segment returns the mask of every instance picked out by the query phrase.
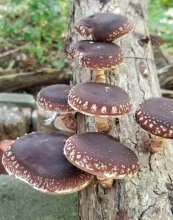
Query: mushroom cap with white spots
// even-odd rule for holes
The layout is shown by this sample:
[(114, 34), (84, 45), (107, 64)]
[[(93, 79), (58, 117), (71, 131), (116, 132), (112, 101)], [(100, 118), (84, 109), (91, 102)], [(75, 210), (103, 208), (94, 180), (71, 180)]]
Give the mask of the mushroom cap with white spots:
[(32, 187), (45, 193), (60, 194), (66, 194), (75, 192), (80, 190), (89, 184), (93, 178), (92, 175), (88, 174), (72, 165), (65, 157), (63, 153), (64, 144), (68, 136), (62, 134), (60, 135), (54, 132), (35, 132), (24, 136), (18, 139), (4, 152), (2, 161), (8, 173), (16, 177), (32, 186)]
[(121, 49), (118, 45), (112, 43), (104, 42), (96, 42), (84, 40), (78, 42), (71, 45), (68, 51), (68, 56), (73, 59), (78, 56), (80, 64), (84, 67), (90, 69), (106, 69), (113, 68), (118, 65), (122, 63), (124, 59), (123, 53)]
[(125, 146), (116, 141), (116, 139), (112, 136), (96, 132), (86, 132), (88, 133), (78, 134), (74, 135), (67, 139), (64, 149), (64, 153), (67, 159), (74, 165), (79, 168), (83, 170), (99, 177), (100, 178), (104, 178), (117, 179), (124, 178), (133, 174), (137, 172), (139, 165), (138, 159), (135, 153), (131, 150)]
[(133, 28), (133, 24), (126, 16), (118, 14), (110, 13), (111, 12), (104, 13), (100, 13), (100, 12), (81, 19), (74, 24), (75, 30), (82, 35), (82, 36), (87, 37), (91, 36), (92, 40), (95, 41), (107, 41), (111, 42), (120, 37), (130, 32)]
[(159, 136), (165, 138), (173, 139), (173, 99), (165, 98), (153, 98), (146, 100), (141, 104), (139, 106), (136, 112), (135, 117), (138, 124), (145, 130), (157, 136)]
[(56, 84), (58, 85), (53, 85), (45, 87), (38, 93), (37, 98), (37, 104), (39, 108), (46, 111), (50, 111), (57, 112), (62, 114), (69, 113), (73, 113), (74, 111), (68, 104), (68, 96), (69, 92), (72, 87), (68, 85), (64, 84)]
[(104, 83), (86, 82), (88, 83), (84, 83), (78, 84), (71, 89), (69, 93), (68, 100), (69, 105), (75, 110), (87, 115), (93, 116), (108, 117), (114, 117), (121, 116), (129, 112), (131, 107), (129, 95), (124, 90), (119, 87), (112, 85)]
[(164, 42), (163, 38), (162, 37), (158, 35), (150, 34), (149, 37), (152, 45), (155, 46), (159, 46), (163, 44)]

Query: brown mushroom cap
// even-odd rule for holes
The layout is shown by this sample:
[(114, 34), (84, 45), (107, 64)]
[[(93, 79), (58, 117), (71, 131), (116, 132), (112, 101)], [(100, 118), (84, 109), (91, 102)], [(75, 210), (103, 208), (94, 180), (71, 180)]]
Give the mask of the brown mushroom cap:
[(39, 108), (48, 111), (52, 111), (57, 112), (62, 114), (75, 112), (74, 111), (70, 106), (69, 106), (67, 101), (69, 92), (72, 87), (68, 85), (63, 84), (59, 84), (57, 85), (53, 85), (45, 87), (38, 93), (37, 98), (37, 104)]
[(89, 69), (104, 69), (113, 68), (123, 62), (124, 57), (121, 48), (117, 45), (112, 43), (102, 42), (96, 42), (90, 41), (84, 40), (86, 41), (80, 41), (71, 45), (70, 49), (68, 51), (68, 55), (70, 58), (74, 58), (78, 56), (79, 56), (79, 60), (82, 66)]
[(165, 98), (153, 98), (146, 100), (141, 104), (139, 106), (136, 112), (135, 117), (138, 124), (145, 130), (157, 136), (159, 136), (165, 138), (173, 139), (173, 99)]
[(163, 38), (162, 37), (158, 35), (150, 34), (149, 39), (150, 37), (151, 44), (154, 46), (159, 46), (163, 44), (164, 42)]
[(126, 34), (132, 30), (133, 29), (133, 25), (131, 21), (125, 16), (119, 14), (109, 13), (96, 13), (94, 14), (89, 16), (81, 19), (74, 24), (74, 26), (77, 32), (79, 32), (82, 36), (87, 37), (91, 35), (91, 38), (95, 41), (108, 41), (110, 42)]
[(130, 99), (127, 93), (122, 89), (116, 86), (111, 85), (104, 83), (86, 82), (88, 83), (82, 83), (75, 86), (70, 90), (68, 100), (69, 104), (74, 110), (78, 111), (87, 115), (105, 117), (111, 116), (114, 117), (123, 115), (129, 112), (130, 110), (131, 105), (130, 103)]
[(133, 151), (116, 141), (116, 139), (112, 136), (95, 132), (88, 132), (86, 133), (74, 135), (67, 139), (64, 149), (64, 153), (66, 157), (72, 164), (85, 171), (95, 175), (101, 178), (110, 178), (112, 179), (123, 178), (132, 174), (136, 173), (139, 165), (137, 156)]
[(68, 162), (63, 154), (63, 150), (64, 144), (68, 136), (62, 135), (57, 135), (57, 133), (35, 132), (22, 137), (15, 141), (4, 153), (3, 158), (3, 162), (4, 166), (9, 174), (13, 174), (18, 178), (34, 187), (36, 189), (46, 193), (61, 194), (72, 193), (82, 189), (90, 183), (92, 179), (92, 176), (78, 169)]

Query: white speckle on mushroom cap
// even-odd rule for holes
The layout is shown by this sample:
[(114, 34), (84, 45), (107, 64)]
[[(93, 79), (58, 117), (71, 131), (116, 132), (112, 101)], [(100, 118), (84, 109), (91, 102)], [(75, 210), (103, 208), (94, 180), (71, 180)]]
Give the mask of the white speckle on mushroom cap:
[(152, 98), (147, 100), (146, 100), (140, 105), (139, 106), (136, 112), (135, 117), (138, 124), (145, 130), (149, 132), (158, 136), (166, 138), (173, 139), (173, 134), (172, 130), (173, 122), (173, 117), (171, 112), (173, 108), (173, 101), (172, 99), (164, 98)]
[(75, 86), (70, 90), (68, 98), (68, 102), (71, 107), (76, 111), (80, 112), (87, 115), (103, 117), (114, 117), (121, 116), (129, 112), (131, 107), (130, 100), (129, 96), (128, 95), (125, 91), (118, 87), (104, 83), (97, 83), (90, 82), (86, 83), (82, 83)]
[[(71, 57), (74, 58), (78, 56), (80, 64), (85, 68), (90, 69), (104, 69), (113, 68), (118, 65), (122, 63), (124, 58), (123, 53), (121, 49), (118, 45), (112, 43), (100, 42), (94, 42), (85, 40), (77, 42), (71, 45), (71, 49), (70, 49), (72, 52)], [(75, 51), (75, 55), (74, 57), (74, 52), (72, 51)]]
[[(74, 135), (67, 139), (64, 149), (64, 153), (67, 159), (74, 165), (83, 170), (92, 174), (97, 175), (102, 178), (122, 178), (126, 176), (130, 176), (132, 174), (136, 173), (139, 165), (138, 159), (135, 153), (123, 145), (117, 142), (114, 137), (96, 132), (88, 132), (86, 133)], [(73, 158), (71, 158), (71, 154), (73, 154)], [(68, 150), (70, 145), (71, 150)], [(80, 159), (78, 158), (80, 154)]]
[(39, 109), (47, 111), (57, 112), (63, 114), (69, 113), (73, 113), (75, 112), (68, 104), (68, 96), (69, 92), (72, 87), (68, 85), (63, 84), (59, 84), (57, 85), (53, 85), (45, 87), (38, 93), (37, 98), (37, 104)]
[(54, 194), (59, 194), (72, 193), (80, 190), (90, 183), (93, 178), (90, 174), (85, 173), (68, 163), (63, 154), (64, 140), (68, 137), (64, 135), (58, 135), (55, 133), (38, 132), (34, 132), (20, 138), (5, 151), (2, 160), (5, 167), (8, 173), (25, 182), (32, 186), (34, 188), (43, 192)]
[[(87, 37), (91, 35), (91, 38), (95, 41), (113, 41), (118, 38), (126, 34), (132, 30), (133, 29), (133, 25), (131, 21), (125, 16), (108, 12), (106, 13), (100, 13), (100, 12), (81, 19), (74, 24), (75, 30), (81, 34), (82, 36)], [(83, 29), (85, 29), (85, 33), (84, 34)], [(82, 31), (80, 28), (82, 25)]]

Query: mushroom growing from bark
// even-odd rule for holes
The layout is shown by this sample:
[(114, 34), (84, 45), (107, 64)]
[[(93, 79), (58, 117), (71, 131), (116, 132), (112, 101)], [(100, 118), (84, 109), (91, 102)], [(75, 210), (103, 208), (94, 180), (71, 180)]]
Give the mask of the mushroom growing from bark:
[(158, 35), (154, 34), (150, 34), (149, 36), (144, 36), (140, 34), (138, 34), (139, 38), (140, 38), (139, 43), (142, 47), (144, 44), (148, 44), (149, 40), (150, 41), (152, 46), (154, 46), (158, 47), (164, 43), (164, 41), (162, 37)]
[(124, 90), (119, 87), (104, 83), (86, 82), (88, 83), (84, 83), (78, 84), (71, 89), (69, 93), (68, 100), (69, 105), (75, 110), (89, 116), (95, 116), (96, 125), (97, 131), (101, 132), (105, 132), (107, 128), (107, 123), (105, 124), (104, 118), (107, 117), (118, 117), (123, 115), (129, 112), (130, 110), (131, 105), (130, 103), (130, 99), (128, 95)]
[(86, 132), (88, 133), (78, 134), (74, 135), (67, 139), (64, 149), (64, 153), (66, 157), (72, 164), (81, 169), (92, 174), (97, 176), (98, 181), (105, 187), (111, 187), (114, 179), (121, 179), (127, 177), (129, 177), (137, 172), (139, 165), (138, 159), (135, 153), (131, 150), (125, 146), (116, 141), (116, 139), (112, 136), (95, 132)]
[(118, 65), (122, 63), (124, 59), (123, 53), (121, 49), (118, 45), (112, 43), (104, 42), (96, 42), (84, 40), (76, 43), (72, 44), (68, 51), (68, 57), (73, 59), (77, 57), (79, 57), (79, 61), (83, 68), (90, 69), (95, 71), (96, 78), (96, 82), (100, 82), (105, 83), (106, 81), (104, 71), (105, 69), (109, 69), (114, 68)]
[(150, 33), (149, 38), (151, 42), (152, 46), (159, 46), (163, 44), (164, 42), (163, 38), (162, 37), (158, 35), (151, 34)]
[(93, 176), (77, 168), (67, 161), (63, 153), (64, 144), (68, 136), (62, 134), (58, 135), (54, 132), (46, 133), (48, 132), (35, 132), (21, 137), (12, 144), (10, 146), (3, 154), (3, 162), (4, 166), (9, 174), (14, 176), (27, 183), (32, 186), (32, 187), (45, 193), (58, 194), (67, 194), (79, 191), (88, 185), (92, 180)]
[(152, 140), (149, 150), (152, 152), (157, 152), (163, 148), (163, 138), (173, 139), (173, 100), (168, 98), (151, 98), (147, 100), (146, 100), (141, 104), (139, 106), (136, 112), (135, 117), (137, 122), (140, 126), (140, 127), (154, 135), (161, 137), (162, 138), (157, 138), (156, 140)]
[(110, 13), (111, 12), (104, 13), (100, 13), (100, 12), (91, 15), (87, 17), (81, 19), (74, 24), (74, 27), (77, 32), (81, 35), (85, 37), (87, 37), (91, 36), (92, 40), (95, 41), (106, 41), (111, 42), (120, 37), (130, 32), (133, 28), (133, 24), (126, 16), (118, 14)]
[(40, 109), (47, 111), (55, 112), (60, 114), (61, 115), (57, 117), (54, 122), (55, 127), (60, 130), (71, 133), (75, 133), (76, 129), (75, 112), (68, 104), (68, 95), (71, 88), (71, 86), (63, 84), (59, 84), (57, 85), (53, 85), (45, 87), (38, 93), (37, 98), (37, 104)]

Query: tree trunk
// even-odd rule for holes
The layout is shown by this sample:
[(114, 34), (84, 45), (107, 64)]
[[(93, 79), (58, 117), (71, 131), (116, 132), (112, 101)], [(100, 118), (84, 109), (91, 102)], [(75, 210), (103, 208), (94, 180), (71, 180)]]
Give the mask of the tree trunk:
[[(134, 220), (168, 220), (173, 219), (171, 210), (173, 205), (171, 198), (173, 187), (172, 181), (173, 179), (173, 162), (171, 158), (171, 142), (167, 141), (165, 149), (159, 153), (152, 154), (146, 150), (151, 141), (150, 135), (138, 126), (134, 119), (134, 114), (137, 107), (143, 100), (152, 97), (160, 97), (160, 90), (150, 43), (141, 46), (139, 43), (139, 35), (148, 36), (148, 31), (146, 21), (147, 4), (145, 0), (106, 0), (74, 0), (73, 10), (69, 27), (69, 36), (67, 41), (67, 45), (74, 41), (81, 39), (73, 30), (73, 25), (75, 21), (82, 17), (99, 11), (106, 12), (111, 12), (125, 14), (133, 20), (134, 24), (134, 31), (117, 41), (124, 52), (125, 58), (124, 63), (114, 70), (107, 71), (107, 82), (114, 85), (117, 85), (127, 91), (131, 98), (133, 104), (132, 109), (129, 115), (118, 119), (109, 119), (111, 127), (109, 134), (119, 138), (119, 141), (137, 153), (140, 163), (140, 168), (138, 174), (134, 177), (123, 180), (115, 180), (112, 189), (104, 189), (96, 183), (79, 192), (79, 219), (86, 220), (125, 220), (129, 219)], [(94, 80), (93, 74), (87, 70), (83, 70), (75, 60), (75, 66), (73, 76), (73, 80), (74, 84)], [(78, 113), (78, 132), (91, 131), (95, 131), (94, 121), (93, 117), (83, 116)]]

